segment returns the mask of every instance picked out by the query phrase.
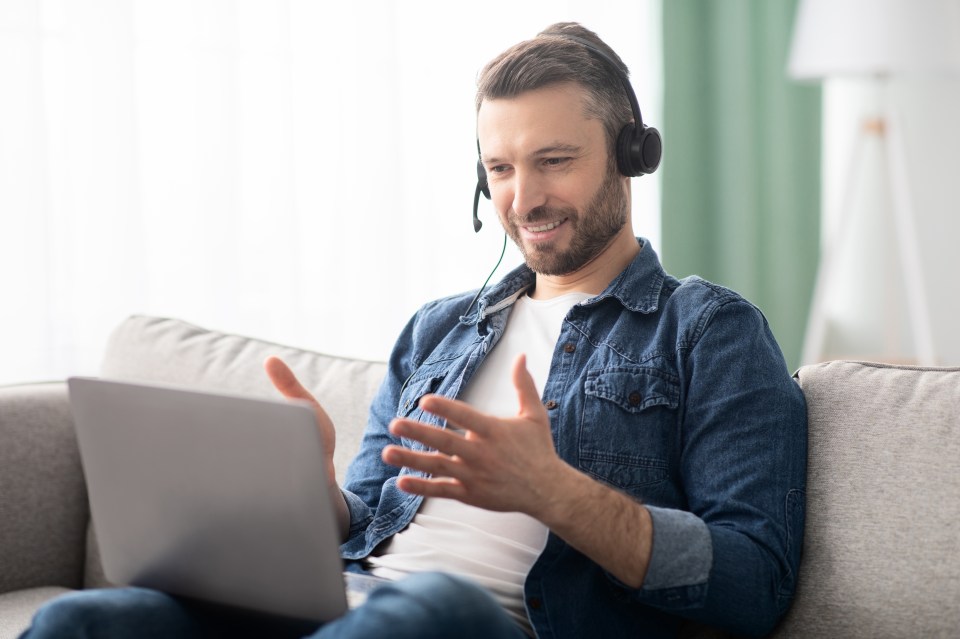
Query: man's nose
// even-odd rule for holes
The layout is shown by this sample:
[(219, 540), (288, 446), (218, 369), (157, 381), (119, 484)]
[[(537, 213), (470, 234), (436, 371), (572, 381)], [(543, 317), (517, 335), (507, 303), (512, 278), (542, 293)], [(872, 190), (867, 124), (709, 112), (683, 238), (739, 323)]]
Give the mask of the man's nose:
[(514, 213), (520, 216), (524, 216), (532, 210), (546, 204), (547, 196), (545, 185), (542, 177), (535, 172), (525, 171), (517, 171), (515, 178), (514, 187), (513, 209)]

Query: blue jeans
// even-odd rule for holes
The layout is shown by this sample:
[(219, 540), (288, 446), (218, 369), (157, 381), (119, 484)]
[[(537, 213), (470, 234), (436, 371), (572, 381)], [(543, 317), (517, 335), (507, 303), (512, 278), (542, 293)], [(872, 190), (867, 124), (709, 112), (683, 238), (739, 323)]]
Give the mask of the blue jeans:
[(522, 639), (527, 636), (487, 592), (471, 582), (442, 573), (424, 573), (384, 585), (371, 592), (366, 602), (339, 619), (320, 626), (314, 623), (243, 612), (181, 599), (156, 591), (138, 588), (128, 588), (80, 591), (57, 598), (40, 609), (22, 639), (113, 639), (128, 638), (153, 639), (166, 638), (189, 639), (265, 637), (269, 638), (306, 637), (313, 639), (369, 638), (386, 637), (393, 639), (437, 639), (453, 637), (460, 639)]

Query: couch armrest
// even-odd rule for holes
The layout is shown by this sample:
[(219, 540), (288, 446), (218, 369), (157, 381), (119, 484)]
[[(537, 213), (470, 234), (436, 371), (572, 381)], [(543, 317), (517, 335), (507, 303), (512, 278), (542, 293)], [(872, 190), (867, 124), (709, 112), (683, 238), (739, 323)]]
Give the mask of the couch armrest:
[(928, 368), (864, 362), (834, 361), (800, 368), (797, 377), (808, 403), (809, 444), (805, 534), (796, 599), (775, 635), (777, 639), (817, 637), (955, 637), (960, 626), (960, 467), (960, 368)]
[(65, 383), (29, 384), (0, 387), (0, 593), (41, 586), (81, 587), (89, 512), (85, 486)]

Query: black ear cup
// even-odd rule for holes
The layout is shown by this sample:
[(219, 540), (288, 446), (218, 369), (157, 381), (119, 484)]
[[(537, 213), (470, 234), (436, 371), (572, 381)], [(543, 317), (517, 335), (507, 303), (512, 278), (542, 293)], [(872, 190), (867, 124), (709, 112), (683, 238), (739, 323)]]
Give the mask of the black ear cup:
[(624, 126), (618, 137), (616, 148), (617, 164), (619, 172), (628, 177), (633, 177), (654, 172), (659, 165), (662, 154), (662, 142), (659, 132), (654, 128), (641, 125), (641, 129), (638, 136), (635, 124), (631, 123)]
[(643, 173), (648, 174), (654, 172), (659, 166), (662, 156), (662, 139), (658, 130), (653, 127), (645, 127), (640, 140), (640, 153), (643, 163)]
[(638, 102), (626, 72), (608, 55), (590, 42), (574, 35), (566, 34), (560, 36), (578, 43), (598, 59), (604, 62), (619, 78), (630, 104), (634, 121), (625, 125), (618, 136), (616, 147), (616, 157), (618, 169), (623, 176), (634, 177), (654, 172), (659, 165), (662, 153), (662, 139), (657, 129), (644, 125)]

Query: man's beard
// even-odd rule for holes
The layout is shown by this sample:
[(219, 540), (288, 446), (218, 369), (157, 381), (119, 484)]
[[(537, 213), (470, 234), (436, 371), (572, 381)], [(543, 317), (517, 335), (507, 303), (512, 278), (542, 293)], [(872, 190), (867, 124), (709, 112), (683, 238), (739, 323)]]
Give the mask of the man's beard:
[[(573, 208), (557, 209), (539, 206), (522, 219), (512, 215), (505, 225), (506, 231), (521, 252), (528, 268), (541, 275), (565, 275), (577, 271), (598, 256), (621, 230), (627, 221), (627, 201), (619, 175), (615, 170), (611, 170), (582, 214)], [(531, 226), (541, 222), (557, 221), (567, 218), (566, 224), (572, 225), (573, 236), (570, 246), (565, 252), (550, 244), (542, 243), (535, 249), (529, 250), (524, 246), (520, 234), (520, 226)]]

